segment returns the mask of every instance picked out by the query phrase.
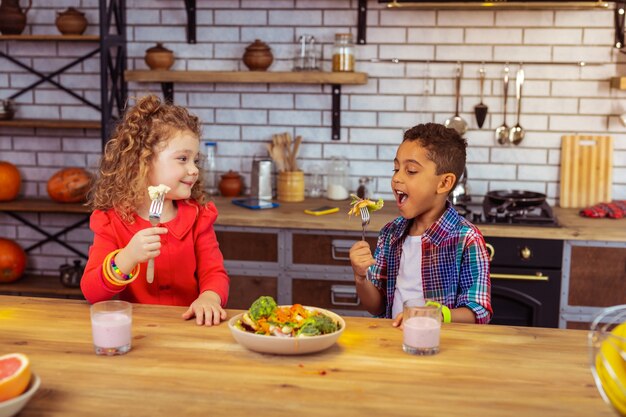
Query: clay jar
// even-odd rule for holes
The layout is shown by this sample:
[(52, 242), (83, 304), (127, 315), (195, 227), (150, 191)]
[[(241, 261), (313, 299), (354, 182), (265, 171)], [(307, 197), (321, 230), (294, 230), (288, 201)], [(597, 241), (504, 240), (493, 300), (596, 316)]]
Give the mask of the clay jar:
[(150, 48), (146, 50), (145, 58), (144, 59), (149, 68), (153, 70), (168, 70), (173, 65), (174, 61), (174, 56), (172, 51), (164, 47), (161, 43), (157, 43), (156, 46)]
[(19, 5), (19, 0), (2, 0), (0, 4), (0, 32), (5, 35), (18, 35), (22, 33), (26, 25), (26, 15), (32, 4), (32, 0), (29, 0), (27, 7), (22, 10)]
[(69, 7), (66, 11), (58, 13), (55, 24), (60, 32), (64, 35), (79, 35), (83, 34), (88, 24), (88, 22), (83, 13), (73, 7)]
[(243, 56), (243, 63), (252, 71), (266, 71), (273, 61), (273, 56), (271, 52), (271, 48), (265, 43), (258, 39), (256, 39), (253, 43), (248, 46)]
[(222, 175), (219, 184), (219, 189), (222, 196), (229, 197), (234, 197), (240, 195), (243, 188), (243, 183), (241, 177), (238, 172), (231, 171), (230, 169), (227, 173)]

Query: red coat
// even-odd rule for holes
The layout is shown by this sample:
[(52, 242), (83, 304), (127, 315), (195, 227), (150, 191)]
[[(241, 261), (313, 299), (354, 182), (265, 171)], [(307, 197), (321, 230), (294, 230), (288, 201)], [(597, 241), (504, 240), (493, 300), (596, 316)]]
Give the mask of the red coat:
[(142, 263), (140, 275), (135, 281), (125, 287), (115, 287), (102, 276), (102, 265), (105, 257), (112, 251), (125, 247), (137, 231), (151, 226), (150, 222), (135, 215), (135, 223), (130, 224), (122, 220), (114, 210), (94, 210), (90, 219), (90, 227), (94, 234), (94, 242), (89, 251), (89, 257), (81, 283), (81, 289), (86, 299), (91, 303), (110, 299), (118, 293), (120, 299), (137, 303), (188, 306), (204, 291), (211, 290), (218, 293), (223, 307), (228, 300), (229, 282), (213, 226), (218, 214), (216, 207), (211, 203), (204, 207), (193, 201), (178, 201), (178, 210), (176, 218), (160, 226), (168, 228), (168, 233), (161, 236), (161, 254), (155, 258), (155, 278), (153, 284), (148, 284), (146, 280), (147, 263)]

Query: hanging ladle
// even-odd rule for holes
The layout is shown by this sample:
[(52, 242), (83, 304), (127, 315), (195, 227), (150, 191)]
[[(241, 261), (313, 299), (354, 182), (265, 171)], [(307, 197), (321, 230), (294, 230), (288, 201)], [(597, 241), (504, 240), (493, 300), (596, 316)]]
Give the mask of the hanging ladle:
[(524, 70), (520, 67), (517, 72), (516, 79), (516, 88), (517, 110), (517, 122), (515, 126), (510, 129), (509, 138), (510, 142), (516, 145), (520, 144), (524, 138), (525, 134), (524, 130), (520, 124), (521, 104), (522, 92), (522, 88), (524, 81)]
[(488, 110), (488, 106), (483, 103), (484, 95), (485, 70), (482, 66), (481, 66), (479, 71), (480, 77), (480, 104), (475, 105), (474, 109), (476, 121), (479, 128), (482, 128), (485, 121)]
[(461, 79), (461, 67), (460, 64), (457, 68), (456, 79), (456, 106), (455, 115), (451, 118), (447, 119), (444, 124), (446, 127), (454, 129), (458, 134), (462, 135), (466, 133), (468, 129), (468, 125), (464, 119), (460, 117), (459, 112), (460, 93)]
[(503, 89), (504, 103), (503, 114), (504, 120), (502, 125), (496, 129), (496, 140), (500, 145), (504, 145), (508, 143), (509, 139), (509, 128), (506, 123), (507, 107), (508, 94), (509, 74), (509, 67), (505, 66), (504, 70)]

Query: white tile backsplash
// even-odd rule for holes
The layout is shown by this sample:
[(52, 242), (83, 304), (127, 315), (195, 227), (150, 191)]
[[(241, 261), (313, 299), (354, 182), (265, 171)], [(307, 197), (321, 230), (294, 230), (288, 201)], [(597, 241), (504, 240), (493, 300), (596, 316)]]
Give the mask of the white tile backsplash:
[[(626, 91), (610, 90), (609, 78), (626, 72), (626, 60), (613, 47), (613, 12), (598, 10), (389, 10), (374, 0), (368, 0), (367, 44), (356, 46), (356, 69), (369, 74), (367, 85), (342, 85), (341, 141), (331, 141), (331, 86), (298, 84), (175, 84), (175, 100), (203, 119), (203, 139), (218, 141), (218, 170), (236, 169), (249, 176), (251, 156), (263, 153), (272, 134), (283, 132), (303, 136), (300, 166), (324, 165), (330, 156), (351, 156), (352, 182), (356, 187), (358, 175), (373, 175), (376, 194), (391, 199), (389, 187), (391, 164), (404, 129), (429, 120), (442, 123), (454, 114), (454, 77), (457, 61), (475, 61), (464, 64), (460, 113), (467, 122), (469, 184), (475, 196), (493, 189), (512, 188), (545, 192), (553, 203), (558, 199), (561, 136), (565, 134), (608, 134), (614, 136), (613, 198), (626, 200), (626, 129), (615, 116), (626, 110)], [(319, 44), (323, 69), (329, 70), (335, 32), (356, 32), (356, 0), (215, 0), (197, 3), (197, 44), (187, 44), (185, 3), (168, 0), (131, 0), (127, 1), (128, 69), (145, 69), (144, 51), (159, 41), (175, 52), (174, 70), (247, 71), (241, 60), (246, 47), (257, 38), (269, 44), (275, 57), (270, 71), (290, 71), (299, 35), (312, 33)], [(4, 128), (0, 129), (0, 158), (17, 162), (24, 178), (23, 195), (46, 196), (46, 180), (62, 166), (79, 165), (96, 168), (100, 154), (99, 131)], [(19, 117), (100, 120), (99, 113), (46, 82), (16, 98)], [(0, 49), (47, 74), (96, 47), (97, 43), (0, 41)], [(527, 135), (519, 147), (497, 145), (493, 130), (503, 122), (502, 72), (504, 65), (493, 61), (511, 62), (507, 124), (516, 122), (515, 71), (523, 61), (525, 73), (521, 120)], [(100, 99), (99, 57), (92, 57), (56, 79), (97, 104)], [(29, 11), (28, 33), (57, 33), (54, 23), (56, 9), (78, 4), (65, 0), (53, 7), (38, 3)], [(38, 78), (5, 59), (0, 59), (0, 87), (7, 98)], [(484, 103), (490, 107), (484, 127), (478, 130), (472, 109), (481, 100), (477, 74), (483, 60), (486, 76)], [(78, 7), (89, 16), (88, 34), (98, 34), (97, 1), (82, 1)], [(159, 83), (129, 84), (129, 96), (162, 92)], [(17, 236), (16, 223), (3, 215), (0, 219), (0, 234)], [(532, 61), (573, 62), (583, 60), (599, 64), (582, 67), (572, 65), (536, 64)], [(54, 262), (39, 253), (33, 263), (54, 270)], [(385, 62), (392, 58), (432, 62)], [(71, 239), (80, 239), (83, 231), (78, 231)]]

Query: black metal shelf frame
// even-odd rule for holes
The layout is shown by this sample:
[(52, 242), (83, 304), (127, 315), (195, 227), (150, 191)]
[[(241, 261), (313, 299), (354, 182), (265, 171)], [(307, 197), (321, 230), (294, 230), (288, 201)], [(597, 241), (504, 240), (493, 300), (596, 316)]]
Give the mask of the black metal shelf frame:
[[(113, 121), (122, 114), (127, 95), (127, 85), (124, 80), (123, 75), (126, 68), (126, 33), (125, 0), (100, 0), (99, 7), (100, 19), (100, 35), (99, 46), (95, 49), (48, 74), (45, 74), (13, 57), (7, 53), (0, 51), (0, 57), (4, 58), (23, 69), (36, 76), (38, 80), (12, 94), (8, 99), (14, 99), (46, 82), (47, 82), (101, 113), (101, 139), (103, 148), (107, 141)], [(73, 67), (100, 53), (101, 100), (100, 104), (96, 104), (58, 82), (53, 79)]]

